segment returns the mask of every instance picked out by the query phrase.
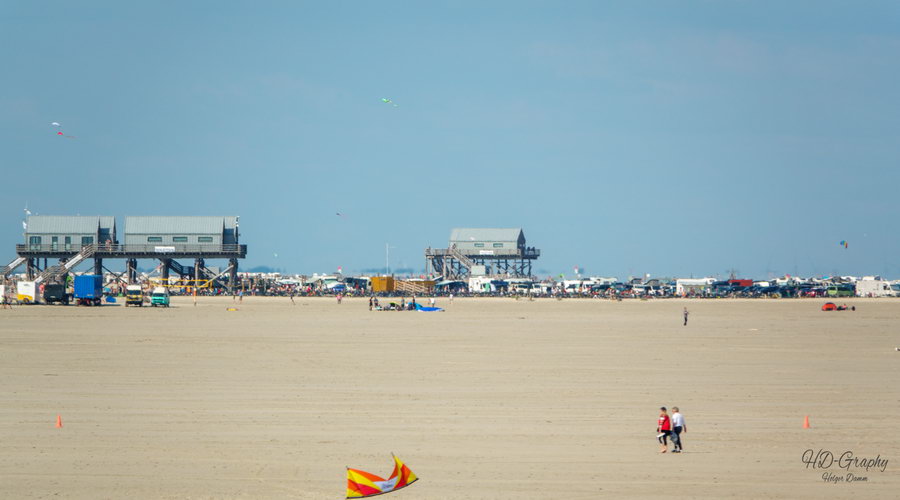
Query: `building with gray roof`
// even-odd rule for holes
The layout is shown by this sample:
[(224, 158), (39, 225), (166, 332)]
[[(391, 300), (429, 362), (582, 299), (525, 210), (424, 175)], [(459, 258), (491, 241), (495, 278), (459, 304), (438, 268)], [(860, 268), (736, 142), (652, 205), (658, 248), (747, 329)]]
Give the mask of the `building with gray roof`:
[(46, 250), (52, 252), (75, 253), (80, 251), (82, 247), (96, 243), (117, 243), (115, 216), (65, 216), (43, 215), (28, 215), (25, 222), (25, 243), (31, 250)]
[[(37, 283), (65, 280), (66, 276), (84, 261), (93, 260), (95, 274), (103, 273), (103, 259), (126, 259), (127, 282), (133, 282), (136, 278), (137, 259), (159, 259), (162, 283), (168, 283), (170, 270), (179, 275), (181, 280), (189, 280), (191, 286), (209, 286), (229, 273), (228, 286), (233, 287), (237, 277), (238, 259), (246, 257), (246, 246), (239, 243), (239, 216), (130, 216), (125, 218), (125, 243), (118, 242), (115, 216), (48, 216), (30, 215), (25, 220), (25, 243), (16, 247), (18, 257), (8, 265), (0, 268), (0, 275), (5, 277), (22, 264), (26, 265), (26, 276)], [(222, 272), (206, 267), (205, 259), (228, 259), (230, 265)], [(194, 266), (182, 266), (174, 259), (193, 259)], [(59, 260), (52, 264), (50, 259)]]
[(193, 244), (228, 245), (239, 244), (237, 216), (127, 216), (125, 220), (125, 244)]
[(539, 257), (540, 250), (527, 246), (523, 230), (519, 228), (455, 228), (451, 231), (448, 248), (444, 249), (427, 248), (425, 252), (427, 272), (440, 275), (445, 279), (463, 279), (470, 276), (485, 275), (513, 277), (531, 277), (532, 261)]

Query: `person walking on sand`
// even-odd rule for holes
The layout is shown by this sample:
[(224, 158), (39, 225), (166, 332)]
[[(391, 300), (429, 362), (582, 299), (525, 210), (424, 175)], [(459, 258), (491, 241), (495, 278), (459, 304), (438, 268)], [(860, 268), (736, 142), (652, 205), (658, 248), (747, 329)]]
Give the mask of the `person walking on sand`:
[(673, 412), (671, 416), (672, 429), (672, 433), (671, 437), (673, 445), (673, 453), (682, 453), (682, 443), (680, 435), (687, 432), (686, 426), (683, 415), (680, 412), (679, 407), (673, 407)]
[(430, 299), (430, 307), (434, 308), (436, 302), (435, 297), (432, 296)]
[(295, 289), (292, 287), (289, 294), (292, 305), (295, 305), (294, 295), (295, 293)]
[(369, 301), (369, 310), (372, 311), (373, 307), (373, 298), (374, 297), (370, 296)]
[(688, 323), (689, 312), (686, 307), (684, 307), (683, 314), (684, 322), (683, 326), (686, 326)]
[(666, 453), (668, 450), (667, 438), (671, 435), (671, 423), (670, 418), (665, 407), (660, 407), (660, 414), (658, 419), (657, 434), (657, 438), (661, 446), (660, 453)]

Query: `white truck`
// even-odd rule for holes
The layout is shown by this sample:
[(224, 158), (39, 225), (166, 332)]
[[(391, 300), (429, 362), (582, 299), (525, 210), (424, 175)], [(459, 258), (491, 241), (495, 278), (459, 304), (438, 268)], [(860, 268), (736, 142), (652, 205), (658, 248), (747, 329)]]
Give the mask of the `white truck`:
[(892, 287), (890, 281), (866, 277), (856, 282), (856, 295), (860, 297), (891, 297), (896, 296), (897, 292)]
[(17, 283), (17, 300), (19, 303), (30, 304), (34, 304), (36, 301), (36, 286), (34, 281), (21, 281)]

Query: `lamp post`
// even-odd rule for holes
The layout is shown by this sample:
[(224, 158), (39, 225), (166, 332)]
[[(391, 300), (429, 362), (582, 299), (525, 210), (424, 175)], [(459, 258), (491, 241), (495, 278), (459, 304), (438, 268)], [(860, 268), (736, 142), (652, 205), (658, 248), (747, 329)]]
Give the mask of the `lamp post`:
[(390, 247), (388, 243), (385, 244), (386, 255), (386, 259), (385, 263), (386, 273), (385, 271), (386, 276), (390, 276), (389, 255), (389, 251), (392, 247), (396, 249), (396, 247), (391, 246)]

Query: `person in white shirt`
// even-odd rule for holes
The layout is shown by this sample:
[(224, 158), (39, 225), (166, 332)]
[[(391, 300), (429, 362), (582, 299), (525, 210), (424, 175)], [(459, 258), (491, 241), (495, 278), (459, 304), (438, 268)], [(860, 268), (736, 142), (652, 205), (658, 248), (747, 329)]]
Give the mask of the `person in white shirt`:
[(684, 418), (678, 407), (672, 407), (673, 412), (671, 417), (672, 421), (672, 433), (671, 438), (674, 446), (673, 453), (682, 453), (682, 442), (680, 436), (682, 432), (686, 433), (687, 430)]

